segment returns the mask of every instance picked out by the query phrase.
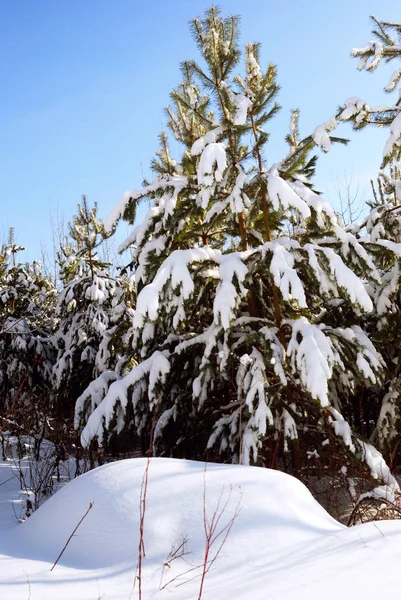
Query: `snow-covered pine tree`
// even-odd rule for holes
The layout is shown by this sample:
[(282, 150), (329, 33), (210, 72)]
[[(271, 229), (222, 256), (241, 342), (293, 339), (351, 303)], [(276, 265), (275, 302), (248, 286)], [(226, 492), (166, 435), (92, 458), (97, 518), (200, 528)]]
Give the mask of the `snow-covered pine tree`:
[(13, 230), (11, 228), (8, 243), (2, 246), (0, 254), (0, 402), (2, 421), (0, 425), (2, 429), (21, 434), (31, 434), (38, 440), (48, 433), (47, 419), (51, 411), (51, 372), (53, 357), (53, 347), (49, 340), (54, 328), (54, 309), (57, 292), (50, 279), (42, 275), (40, 266), (37, 262), (22, 264), (17, 260), (17, 255), (24, 248), (15, 243)]
[(380, 172), (375, 185), (372, 180), (373, 200), (368, 203), (371, 209), (365, 218), (358, 226), (358, 234), (365, 246), (369, 245), (382, 278), (372, 286), (371, 292), (374, 302), (375, 310), (367, 321), (366, 328), (371, 331), (372, 339), (384, 358), (386, 365), (385, 383), (379, 395), (368, 391), (366, 400), (373, 414), (370, 415), (371, 422), (375, 424), (370, 438), (381, 451), (394, 469), (400, 464), (401, 454), (399, 447), (401, 439), (401, 371), (401, 339), (399, 332), (401, 325), (401, 202), (401, 174), (398, 166), (392, 164), (384, 171)]
[[(338, 120), (352, 122), (354, 129), (360, 129), (369, 125), (384, 127), (389, 129), (389, 137), (383, 151), (383, 159), (376, 185), (372, 183), (374, 199), (369, 203), (371, 210), (364, 220), (353, 228), (363, 245), (370, 250), (380, 273), (380, 281), (374, 283), (371, 290), (375, 308), (366, 326), (372, 333), (372, 338), (385, 359), (387, 368), (386, 383), (380, 395), (374, 394), (372, 398), (367, 394), (367, 405), (373, 408), (372, 422), (376, 425), (372, 435), (372, 440), (384, 453), (393, 466), (397, 466), (401, 459), (400, 445), (401, 437), (401, 392), (400, 388), (401, 346), (401, 339), (398, 333), (400, 328), (401, 302), (400, 272), (401, 262), (401, 178), (400, 169), (401, 147), (401, 89), (399, 85), (401, 78), (401, 68), (396, 68), (384, 90), (387, 94), (396, 93), (396, 98), (393, 104), (371, 108), (368, 103), (357, 98), (348, 99), (338, 112)], [(401, 61), (401, 24), (381, 21), (372, 15), (374, 26), (372, 33), (375, 39), (363, 47), (351, 50), (351, 55), (359, 59), (359, 70), (374, 71), (381, 62)]]
[(130, 356), (125, 357), (122, 348), (124, 341), (124, 335), (129, 335), (132, 317), (129, 305), (132, 290), (127, 278), (113, 276), (110, 271), (110, 266), (99, 258), (99, 247), (108, 236), (101, 221), (97, 216), (97, 206), (90, 207), (84, 195), (78, 207), (78, 211), (70, 225), (70, 238), (62, 245), (59, 256), (60, 278), (63, 286), (58, 299), (56, 314), (59, 320), (59, 326), (53, 340), (58, 350), (57, 358), (53, 367), (53, 376), (59, 416), (71, 419), (76, 399), (96, 376), (102, 373), (106, 381), (116, 381), (123, 364), (131, 360)]
[[(399, 93), (394, 103), (371, 108), (365, 101), (358, 98), (349, 98), (339, 112), (338, 119), (342, 121), (351, 121), (355, 129), (360, 129), (372, 124), (376, 126), (389, 128), (390, 134), (384, 149), (383, 156), (382, 169), (395, 160), (399, 161), (401, 157), (401, 97)], [(375, 71), (382, 61), (389, 62), (401, 59), (401, 23), (395, 23), (378, 20), (375, 16), (371, 16), (374, 26), (372, 33), (375, 39), (362, 48), (355, 48), (351, 50), (351, 55), (359, 59), (358, 70)], [(383, 90), (389, 94), (395, 91), (401, 79), (401, 69), (397, 68), (393, 72), (388, 83)]]
[(317, 143), (327, 151), (335, 139), (329, 134), (335, 125), (332, 120), (316, 128), (312, 135), (301, 139), (298, 132), (298, 112), (292, 114), (288, 154), (280, 163), (268, 165), (263, 154), (269, 137), (265, 127), (278, 110), (276, 68), (271, 64), (264, 72), (259, 63), (259, 44), (246, 45), (244, 75), (235, 75), (240, 58), (237, 17), (222, 19), (217, 8), (213, 8), (190, 26), (206, 68), (190, 60), (182, 64), (183, 83), (172, 94), (172, 105), (167, 109), (169, 129), (184, 147), (180, 162), (171, 157), (165, 133), (161, 137), (161, 146), (153, 163), (155, 179), (137, 192), (126, 192), (105, 225), (110, 231), (121, 216), (130, 221), (139, 198), (147, 197), (152, 207), (121, 248), (132, 246), (138, 294), (134, 320), (134, 350), (143, 358), (138, 366), (117, 382), (96, 392), (97, 409), (90, 415), (81, 437), (85, 445), (94, 437), (104, 442), (106, 430), (122, 431), (128, 415), (133, 414), (137, 434), (153, 440), (155, 452), (187, 457), (204, 457), (299, 469), (313, 453), (354, 461), (370, 457), (376, 451), (356, 437), (341, 413), (348, 397), (361, 383), (377, 384), (383, 367), (382, 359), (360, 327), (361, 315), (372, 310), (372, 303), (361, 276), (367, 281), (379, 278), (371, 258), (352, 233), (342, 229), (333, 210), (311, 186), (317, 157), (311, 154)]

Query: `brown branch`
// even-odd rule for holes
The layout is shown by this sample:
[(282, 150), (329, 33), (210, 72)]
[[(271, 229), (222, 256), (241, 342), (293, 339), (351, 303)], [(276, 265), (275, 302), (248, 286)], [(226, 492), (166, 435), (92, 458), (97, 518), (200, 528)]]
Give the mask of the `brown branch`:
[(89, 503), (89, 507), (85, 513), (81, 518), (76, 526), (70, 535), (67, 541), (64, 546), (50, 570), (50, 571), (54, 571), (53, 570), (59, 561), (66, 549), (72, 538), (81, 524), (88, 514), (91, 509), (92, 509), (94, 502), (94, 501)]
[[(218, 529), (220, 521), (226, 511), (231, 498), (232, 486), (222, 507), (221, 505), (224, 493), (224, 487), (223, 487), (212, 515), (211, 519), (208, 518), (206, 502), (206, 469), (207, 465), (205, 463), (204, 477), (203, 500), (203, 519), (205, 538), (204, 558), (202, 568), (201, 579), (198, 598), (197, 600), (201, 600), (206, 576), (209, 571), (219, 556), (221, 551), (225, 544), (233, 526), (240, 512), (241, 494), (233, 514), (225, 525)], [(214, 555), (210, 558), (213, 547), (219, 539), (220, 540), (217, 548), (214, 552)]]
[(9, 418), (13, 412), (18, 399), (21, 394), (24, 387), (29, 376), (29, 371), (27, 371), (15, 395), (14, 396), (12, 404), (3, 421), (3, 423), (0, 430), (0, 436), (3, 434), (6, 424)]

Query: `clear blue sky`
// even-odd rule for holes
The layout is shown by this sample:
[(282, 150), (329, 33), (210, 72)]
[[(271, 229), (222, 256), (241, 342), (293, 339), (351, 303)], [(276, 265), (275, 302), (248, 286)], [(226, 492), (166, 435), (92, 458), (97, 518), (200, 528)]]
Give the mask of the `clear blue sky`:
[[(149, 163), (157, 147), (157, 136), (164, 123), (163, 109), (168, 104), (170, 90), (180, 82), (179, 63), (184, 59), (197, 58), (197, 50), (191, 39), (187, 24), (192, 17), (201, 15), (211, 4), (210, 0), (20, 0), (16, 2), (4, 0), (0, 3), (0, 235), (4, 238), (9, 226), (15, 226), (17, 241), (28, 247), (27, 259), (39, 258), (41, 243), (49, 244), (51, 236), (50, 218), (60, 212), (70, 219), (82, 194), (86, 193), (90, 202), (98, 201), (100, 213), (104, 218), (126, 189), (136, 189), (149, 171)], [(242, 18), (242, 42), (259, 41), (263, 43), (262, 62), (277, 64), (282, 110), (273, 127), (268, 159), (274, 162), (282, 157), (284, 136), (287, 131), (290, 108), (301, 109), (301, 133), (305, 135), (335, 112), (337, 106), (350, 96), (364, 97), (371, 105), (384, 103), (385, 95), (382, 89), (387, 82), (388, 72), (381, 67), (376, 74), (359, 73), (349, 55), (350, 47), (363, 45), (371, 38), (369, 16), (372, 12), (382, 19), (400, 21), (399, 1), (393, 0), (273, 0), (220, 0), (223, 15), (240, 14)], [(337, 202), (330, 181), (348, 169), (363, 188), (380, 165), (385, 133), (374, 131), (354, 133), (346, 126), (340, 133), (352, 139), (349, 148), (337, 148), (320, 162), (318, 181), (321, 188), (326, 188), (332, 202)]]

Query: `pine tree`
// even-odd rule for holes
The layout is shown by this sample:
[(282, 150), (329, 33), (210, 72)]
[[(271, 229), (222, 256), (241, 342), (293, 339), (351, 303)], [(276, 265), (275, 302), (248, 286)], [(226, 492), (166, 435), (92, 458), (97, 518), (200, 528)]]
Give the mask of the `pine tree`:
[(50, 280), (42, 275), (40, 266), (37, 262), (22, 264), (17, 261), (17, 254), (25, 248), (15, 243), (13, 229), (11, 229), (8, 243), (3, 246), (0, 252), (0, 387), (1, 409), (3, 420), (1, 424), (2, 429), (31, 435), (40, 440), (49, 431), (47, 420), (51, 412), (51, 370), (53, 358), (53, 348), (50, 340), (55, 324), (53, 315), (56, 296), (56, 289)]
[[(361, 129), (369, 125), (390, 128), (390, 134), (384, 149), (383, 156), (382, 168), (401, 158), (401, 98), (399, 94), (393, 105), (372, 108), (363, 100), (356, 98), (349, 98), (339, 112), (338, 119), (344, 121), (351, 121), (355, 129)], [(372, 32), (375, 39), (362, 48), (356, 48), (351, 51), (351, 55), (359, 59), (358, 70), (374, 71), (382, 61), (388, 62), (401, 59), (401, 24), (377, 20), (376, 16), (370, 16), (375, 26)], [(395, 69), (392, 74), (388, 83), (383, 90), (389, 94), (395, 91), (401, 79), (401, 69)]]
[(62, 245), (59, 257), (60, 269), (60, 277), (63, 287), (59, 295), (56, 312), (59, 320), (59, 326), (54, 338), (58, 351), (53, 370), (54, 383), (57, 397), (58, 415), (71, 420), (73, 403), (94, 378), (108, 369), (119, 369), (117, 364), (121, 357), (118, 346), (122, 342), (114, 341), (122, 338), (123, 320), (127, 321), (128, 315), (124, 302), (124, 286), (129, 287), (122, 278), (114, 277), (110, 272), (110, 265), (101, 260), (98, 253), (99, 247), (108, 236), (101, 221), (97, 218), (97, 206), (90, 208), (84, 195), (78, 207), (78, 212), (70, 225), (70, 238)]
[(298, 129), (298, 111), (293, 111), (288, 139), (288, 155), (278, 164), (268, 166), (264, 153), (269, 137), (265, 127), (278, 111), (276, 69), (272, 64), (264, 72), (259, 64), (259, 44), (248, 44), (245, 49), (245, 73), (235, 75), (240, 58), (237, 17), (222, 19), (217, 8), (211, 8), (203, 20), (195, 19), (190, 27), (206, 68), (190, 60), (182, 64), (183, 83), (172, 94), (172, 105), (167, 109), (168, 127), (184, 148), (180, 161), (172, 160), (165, 132), (160, 137), (161, 146), (152, 165), (156, 178), (139, 191), (126, 193), (105, 224), (110, 230), (121, 216), (132, 223), (137, 202), (146, 196), (153, 203), (143, 221), (134, 228), (124, 247), (132, 247), (138, 295), (134, 319), (134, 349), (142, 358), (137, 367), (97, 396), (98, 407), (90, 416), (81, 436), (84, 444), (94, 437), (104, 442), (107, 431), (122, 430), (122, 424), (133, 417), (137, 434), (153, 440), (156, 452), (188, 457), (202, 457), (300, 469), (311, 452), (340, 456), (344, 463), (367, 459), (375, 450), (354, 435), (342, 412), (349, 398), (361, 386), (379, 383), (384, 363), (360, 325), (364, 315), (373, 309), (365, 283), (379, 278), (373, 260), (354, 235), (341, 227), (335, 214), (311, 184), (317, 162), (313, 151), (317, 144), (327, 151), (332, 143), (341, 140), (330, 135), (337, 122), (331, 120), (316, 128), (312, 134), (301, 139)]
[[(371, 409), (370, 419), (373, 424), (372, 438), (394, 467), (398, 464), (401, 457), (398, 450), (401, 439), (401, 431), (400, 354), (401, 342), (398, 332), (401, 325), (400, 318), (400, 293), (401, 223), (400, 219), (401, 181), (399, 162), (401, 155), (401, 99), (399, 85), (401, 78), (401, 69), (394, 70), (384, 91), (389, 94), (397, 91), (397, 98), (393, 105), (371, 108), (365, 101), (355, 98), (350, 99), (339, 109), (338, 120), (352, 122), (354, 129), (360, 129), (370, 125), (388, 128), (390, 133), (383, 152), (383, 159), (376, 185), (372, 182), (373, 198), (370, 203), (370, 211), (364, 220), (353, 228), (355, 233), (374, 258), (380, 278), (372, 285), (371, 292), (375, 309), (365, 326), (372, 332), (372, 338), (384, 357), (386, 365), (386, 383), (380, 394), (367, 394), (366, 403)], [(373, 71), (382, 63), (401, 59), (401, 24), (381, 21), (372, 15), (374, 26), (372, 33), (375, 39), (363, 47), (351, 50), (352, 56), (359, 58), (359, 70)]]
[(401, 459), (398, 449), (401, 438), (401, 401), (400, 378), (401, 356), (401, 338), (398, 333), (400, 328), (401, 302), (400, 272), (401, 262), (401, 172), (396, 166), (390, 166), (388, 174), (383, 171), (379, 173), (375, 186), (372, 180), (373, 199), (369, 204), (371, 209), (368, 215), (359, 225), (360, 235), (366, 238), (367, 234), (381, 278), (372, 288), (375, 309), (366, 326), (371, 330), (376, 347), (379, 348), (386, 364), (386, 382), (379, 397), (375, 397), (371, 405), (376, 405), (375, 428), (371, 437), (395, 468)]

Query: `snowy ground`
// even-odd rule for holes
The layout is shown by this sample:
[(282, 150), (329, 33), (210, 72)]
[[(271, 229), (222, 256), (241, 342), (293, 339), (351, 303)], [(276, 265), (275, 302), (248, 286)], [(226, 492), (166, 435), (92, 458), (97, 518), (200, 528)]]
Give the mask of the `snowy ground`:
[[(178, 460), (157, 458), (150, 461), (144, 533), (145, 555), (143, 560), (142, 599), (172, 598), (178, 600), (198, 598), (205, 540), (204, 527), (204, 508), (210, 522), (214, 514), (221, 515), (216, 534), (233, 520), (233, 525), (219, 556), (206, 576), (202, 599), (207, 600), (325, 599), (397, 597), (400, 589), (401, 521), (371, 523), (348, 529), (331, 518), (316, 502), (302, 484), (290, 476), (271, 470), (238, 466), (214, 465)], [(12, 475), (10, 462), (0, 462), (0, 598), (6, 600), (127, 600), (138, 597), (138, 583), (133, 590), (138, 554), (140, 494), (146, 459), (131, 459), (104, 466), (84, 475), (68, 484), (49, 500), (23, 524), (18, 524), (12, 505), (19, 497), (18, 481)], [(93, 506), (77, 531), (54, 570), (50, 570), (66, 541), (92, 501)], [(186, 555), (170, 562), (167, 557), (173, 548), (178, 548), (184, 539)], [(224, 533), (212, 548), (209, 558), (213, 558)]]

